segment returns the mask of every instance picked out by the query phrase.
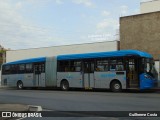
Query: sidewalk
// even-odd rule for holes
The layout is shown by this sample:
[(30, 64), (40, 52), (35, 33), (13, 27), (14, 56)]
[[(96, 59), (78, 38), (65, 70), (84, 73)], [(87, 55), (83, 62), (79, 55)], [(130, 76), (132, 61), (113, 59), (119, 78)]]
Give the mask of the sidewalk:
[(158, 92), (160, 92), (160, 87), (154, 89)]
[(0, 104), (0, 111), (28, 111), (29, 107), (28, 105), (16, 104)]
[[(42, 111), (42, 107), (40, 106), (27, 105), (19, 104), (0, 104), (0, 120), (9, 120), (9, 119), (13, 120), (17, 120), (19, 118), (26, 118), (21, 116), (23, 116), (23, 111), (26, 115), (26, 112), (37, 113), (38, 111)], [(19, 113), (14, 113), (14, 112), (18, 112)], [(16, 115), (20, 114), (19, 115), (19, 116)], [(32, 118), (34, 116), (33, 114)], [(12, 114), (13, 113), (15, 114)]]
[(29, 107), (28, 109), (28, 105), (16, 104), (0, 104), (0, 112), (1, 116), (0, 114), (0, 120), (10, 120), (8, 119), (16, 120), (16, 118), (14, 119), (10, 117), (12, 116), (6, 117), (3, 116), (3, 115), (7, 116), (9, 115), (5, 113), (5, 114), (2, 113), (5, 112), (13, 112), (11, 111), (16, 112), (23, 112), (28, 111)]
[(16, 89), (16, 87), (14, 87), (2, 86), (0, 84), (0, 89)]

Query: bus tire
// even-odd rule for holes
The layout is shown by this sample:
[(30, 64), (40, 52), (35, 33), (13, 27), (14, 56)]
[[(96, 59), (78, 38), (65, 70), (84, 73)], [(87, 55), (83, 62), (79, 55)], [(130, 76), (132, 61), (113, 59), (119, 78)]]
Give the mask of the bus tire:
[(22, 88), (23, 90), (23, 82), (22, 81), (18, 81), (17, 84), (17, 89), (21, 90)]
[(120, 82), (117, 80), (113, 81), (112, 80), (110, 88), (112, 92), (121, 92), (122, 91), (122, 87)]
[(63, 80), (61, 83), (61, 89), (64, 91), (68, 91), (69, 89), (69, 84), (67, 80)]

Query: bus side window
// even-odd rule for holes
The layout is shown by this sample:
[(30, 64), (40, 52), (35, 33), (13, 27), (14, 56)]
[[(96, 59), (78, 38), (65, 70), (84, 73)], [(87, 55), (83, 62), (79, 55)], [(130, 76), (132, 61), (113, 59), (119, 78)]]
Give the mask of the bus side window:
[(18, 73), (25, 73), (25, 64), (19, 64), (19, 68)]
[(98, 71), (103, 71), (101, 72), (106, 71), (108, 71), (108, 60), (106, 59), (101, 59), (96, 61), (96, 65), (95, 70)]
[(118, 58), (116, 59), (112, 59), (110, 62), (110, 70), (113, 71), (124, 71), (124, 66), (123, 59), (122, 58)]
[(111, 66), (110, 64), (110, 69), (111, 71), (115, 71), (116, 69), (116, 65), (112, 64)]
[(69, 71), (68, 65), (69, 67), (69, 62), (67, 61), (58, 61), (58, 72), (65, 72)]
[(33, 68), (32, 64), (26, 64), (26, 73), (32, 73), (33, 72)]
[(64, 73), (65, 72), (69, 72), (69, 67), (65, 67)]
[(80, 72), (81, 70), (81, 61), (75, 60), (69, 60), (71, 61), (67, 60), (65, 61), (58, 61), (58, 72)]
[(42, 68), (41, 68), (43, 73), (45, 73), (45, 63), (42, 63)]
[(12, 66), (8, 65), (4, 65), (2, 68), (3, 71), (2, 74), (10, 74), (10, 67)]
[(103, 71), (103, 67), (101, 66), (97, 66), (96, 69), (96, 71)]
[(116, 70), (116, 66), (117, 60), (116, 59), (112, 59), (111, 61), (110, 59), (110, 71), (115, 71)]
[(116, 65), (116, 71), (123, 71), (124, 70), (124, 66), (122, 65)]
[(81, 61), (74, 61), (74, 71), (76, 72), (80, 72), (81, 70)]
[(11, 71), (11, 74), (17, 74), (18, 70), (18, 65), (11, 65), (11, 69), (10, 67)]

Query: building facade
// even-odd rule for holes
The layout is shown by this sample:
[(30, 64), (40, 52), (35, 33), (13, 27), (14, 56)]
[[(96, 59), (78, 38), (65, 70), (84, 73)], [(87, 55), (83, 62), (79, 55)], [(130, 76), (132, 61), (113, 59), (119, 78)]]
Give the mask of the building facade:
[[(141, 14), (129, 16), (121, 17), (120, 20), (120, 49), (135, 49), (145, 51), (153, 55), (155, 61), (155, 65), (158, 72), (159, 74), (160, 72), (160, 0), (151, 0), (153, 1), (142, 2), (140, 8), (141, 6)], [(160, 73), (159, 75), (159, 80), (160, 78)]]
[(123, 17), (120, 18), (120, 49), (135, 49), (145, 51), (153, 55), (155, 60), (159, 60), (160, 50), (160, 11), (156, 12), (148, 13), (136, 15)]
[(153, 12), (160, 11), (160, 0), (149, 0), (145, 2), (141, 2), (140, 7), (140, 11), (142, 14), (145, 13)]
[(82, 44), (68, 45), (60, 46), (56, 46), (41, 48), (26, 49), (18, 50), (10, 50), (6, 52), (6, 62), (9, 62), (19, 60), (30, 58), (41, 57), (50, 56), (54, 56), (66, 54), (71, 54), (84, 53), (99, 52), (110, 51), (114, 51), (118, 49), (119, 47), (119, 42), (117, 41), (108, 41), (104, 42), (90, 43)]

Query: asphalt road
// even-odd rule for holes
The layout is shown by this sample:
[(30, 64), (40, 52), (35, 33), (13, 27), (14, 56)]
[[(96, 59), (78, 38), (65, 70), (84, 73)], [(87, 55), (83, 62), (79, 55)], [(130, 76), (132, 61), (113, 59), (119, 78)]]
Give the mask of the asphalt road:
[(5, 89), (0, 89), (0, 103), (6, 103), (10, 104), (14, 103), (18, 104), (35, 105), (41, 105), (44, 110), (59, 111), (116, 111), (160, 111), (160, 93), (145, 92), (145, 93), (132, 92), (132, 93), (127, 92), (119, 93), (114, 93), (106, 91), (100, 91), (96, 92), (90, 91), (70, 91), (50, 90), (25, 90)]

